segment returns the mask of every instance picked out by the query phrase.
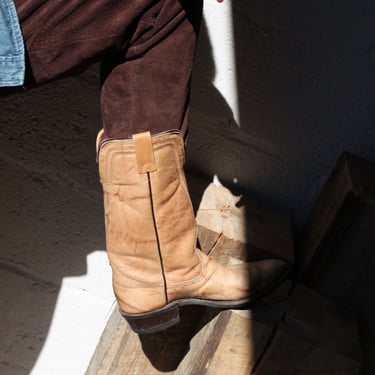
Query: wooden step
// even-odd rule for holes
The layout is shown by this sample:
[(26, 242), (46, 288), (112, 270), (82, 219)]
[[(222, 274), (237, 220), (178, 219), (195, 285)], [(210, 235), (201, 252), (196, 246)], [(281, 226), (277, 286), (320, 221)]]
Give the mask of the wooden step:
[[(124, 374), (203, 374), (222, 375), (233, 374), (244, 375), (256, 370), (262, 374), (279, 373), (269, 371), (281, 366), (279, 370), (285, 369), (285, 374), (292, 374), (290, 362), (303, 351), (305, 364), (312, 362), (317, 358), (331, 358), (333, 368), (337, 367), (340, 361), (345, 364), (345, 369), (358, 369), (360, 358), (358, 345), (356, 320), (350, 312), (305, 287), (293, 285), (292, 281), (286, 281), (252, 310), (224, 311), (197, 306), (182, 308), (180, 324), (154, 335), (138, 335), (131, 331), (126, 322), (120, 319), (117, 311), (112, 315), (113, 327), (107, 331), (113, 336), (103, 356), (103, 344), (94, 358), (87, 374), (111, 375)], [(288, 219), (254, 202), (246, 203), (247, 210), (238, 204), (238, 197), (234, 197), (224, 188), (210, 185), (203, 198), (201, 206), (206, 211), (203, 215), (198, 211), (197, 220), (199, 224), (198, 241), (202, 250), (225, 264), (270, 257), (281, 257), (292, 264), (294, 257), (292, 232)], [(299, 358), (297, 367), (303, 369), (303, 358)], [(109, 341), (104, 337), (102, 343)]]
[(315, 205), (298, 239), (297, 245), (298, 249), (297, 266), (300, 280), (307, 285), (316, 286), (333, 296), (342, 297), (350, 288), (356, 276), (354, 270), (362, 270), (361, 257), (375, 247), (375, 164), (348, 153), (344, 153), (340, 158)]

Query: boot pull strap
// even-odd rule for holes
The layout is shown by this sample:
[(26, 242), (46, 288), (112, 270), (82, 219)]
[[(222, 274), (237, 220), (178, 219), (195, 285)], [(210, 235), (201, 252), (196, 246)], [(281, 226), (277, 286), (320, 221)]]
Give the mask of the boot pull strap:
[(149, 131), (145, 132), (137, 133), (133, 135), (138, 171), (141, 174), (154, 171), (157, 169), (155, 160), (153, 147), (151, 135)]
[(96, 151), (98, 155), (99, 152), (100, 142), (101, 142), (103, 134), (104, 134), (104, 129), (102, 128), (98, 133), (96, 139)]

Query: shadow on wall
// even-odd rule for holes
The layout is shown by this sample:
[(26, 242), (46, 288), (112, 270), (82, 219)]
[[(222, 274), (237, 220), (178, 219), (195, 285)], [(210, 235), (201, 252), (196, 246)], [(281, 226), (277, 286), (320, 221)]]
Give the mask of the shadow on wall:
[(104, 239), (101, 191), (99, 185), (95, 160), (95, 138), (99, 125), (96, 98), (89, 94), (97, 85), (97, 78), (89, 72), (75, 80), (66, 80), (23, 94), (1, 99), (0, 124), (0, 164), (2, 179), (0, 190), (0, 342), (0, 374), (26, 375), (30, 373), (46, 340), (62, 281), (67, 276), (86, 275), (86, 258), (94, 249), (105, 249)]
[(375, 161), (375, 36), (375, 3), (349, 0), (341, 2), (282, 2), (274, 0), (268, 2), (239, 0), (232, 3), (233, 8), (240, 119), (240, 130), (236, 127), (224, 100), (210, 83), (216, 71), (211, 56), (206, 54), (210, 51), (207, 33), (203, 27), (194, 80), (191, 137), (189, 147), (189, 165), (209, 177), (216, 173), (221, 180), (292, 216), (297, 230), (302, 226), (314, 202), (342, 151), (346, 150), (371, 161)]

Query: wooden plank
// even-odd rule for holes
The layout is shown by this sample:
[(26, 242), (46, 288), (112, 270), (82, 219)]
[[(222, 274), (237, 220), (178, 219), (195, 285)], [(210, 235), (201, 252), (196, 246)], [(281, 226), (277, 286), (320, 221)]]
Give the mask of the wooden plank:
[[(189, 343), (191, 339), (205, 320), (202, 316), (203, 308), (199, 307), (183, 308), (181, 322), (178, 326), (172, 327), (162, 332), (150, 335), (137, 335), (131, 330), (125, 320), (121, 319), (116, 335), (113, 340), (98, 372), (98, 375), (111, 375), (124, 374), (124, 370), (128, 374), (173, 374), (189, 349)], [(215, 312), (211, 311), (213, 317)]]
[[(252, 370), (256, 374), (300, 374), (309, 373), (352, 374), (357, 373), (360, 366), (361, 357), (356, 316), (342, 305), (302, 285), (294, 286), (289, 280), (252, 310), (238, 311), (221, 311), (198, 306), (182, 309), (180, 324), (158, 334), (141, 336), (134, 334), (123, 320), (98, 374), (161, 374), (219, 374), (249, 374)], [(253, 219), (261, 228), (261, 223), (270, 223), (267, 230), (253, 230), (253, 238), (257, 246), (252, 246), (252, 242), (244, 243), (238, 239), (245, 239), (239, 230), (241, 221), (252, 221), (247, 215), (228, 215), (227, 209), (223, 210), (207, 205), (209, 228), (200, 225), (198, 229), (198, 237), (201, 249), (224, 264), (228, 264), (265, 256), (281, 256), (292, 262), (289, 239), (278, 250), (275, 245), (281, 237), (288, 238), (292, 233), (280, 235), (278, 230), (270, 231), (277, 221), (259, 219), (271, 213), (264, 211)], [(223, 232), (228, 223), (231, 227), (230, 234), (234, 237), (240, 232), (239, 238), (230, 238)], [(278, 234), (271, 239), (261, 240), (270, 233)], [(289, 231), (290, 227), (282, 225), (282, 231)], [(216, 186), (210, 193), (218, 193)], [(234, 198), (231, 202), (236, 206), (238, 202)], [(272, 250), (263, 249), (268, 244)], [(223, 191), (219, 189), (219, 201)], [(212, 223), (222, 225), (213, 228)], [(217, 221), (215, 215), (221, 216)]]
[(249, 199), (244, 196), (234, 196), (227, 188), (211, 183), (204, 192), (197, 214), (197, 223), (201, 226), (213, 232), (222, 234), (224, 238), (242, 243), (244, 248), (240, 251), (247, 251), (247, 259), (252, 260), (256, 260), (273, 257), (278, 257), (293, 263), (294, 261), (294, 242), (291, 225), (289, 218), (264, 206), (257, 202)]
[(227, 314), (229, 318), (226, 331), (211, 358), (207, 360), (205, 367), (201, 369), (201, 372), (195, 372), (196, 375), (204, 374), (211, 375), (224, 375), (231, 374), (246, 375), (250, 373), (254, 366), (258, 361), (265, 348), (273, 334), (273, 325), (259, 323), (252, 319), (250, 311), (228, 311)]
[[(255, 365), (261, 374), (268, 374), (276, 368), (282, 375), (305, 370), (314, 365), (319, 372), (324, 364), (333, 371), (351, 374), (353, 368), (358, 369), (360, 357), (357, 327), (355, 317), (341, 306), (330, 300), (303, 286), (296, 286), (289, 298), (270, 299), (252, 310), (222, 312), (202, 307), (194, 307), (183, 310), (181, 314), (182, 320), (180, 324), (158, 334), (141, 336), (134, 334), (123, 320), (118, 332), (98, 374), (103, 375), (121, 374), (125, 372), (131, 374), (204, 374), (249, 374)], [(217, 241), (215, 251), (220, 253), (220, 241)], [(335, 366), (340, 362), (343, 367)], [(287, 290), (291, 287), (289, 282)]]
[[(122, 328), (123, 324), (121, 315), (120, 315), (116, 306), (112, 312), (112, 313), (103, 332), (94, 354), (86, 371), (85, 375), (98, 375), (98, 369), (103, 365), (104, 369), (108, 365), (114, 361), (114, 355), (118, 352), (118, 348), (113, 347), (115, 345), (119, 342), (118, 338), (123, 332)], [(112, 344), (113, 349), (109, 353), (108, 350)]]
[(300, 270), (299, 276), (302, 282), (323, 294), (335, 297), (352, 308), (358, 314), (358, 324), (360, 328), (359, 338), (363, 349), (363, 373), (375, 373), (375, 364), (373, 359), (375, 355), (375, 277), (374, 269), (375, 253), (375, 164), (345, 152), (338, 162), (331, 176), (323, 190), (298, 241), (298, 254), (297, 263)]
[(319, 375), (323, 374), (336, 375), (351, 375), (358, 374), (360, 367), (359, 363), (351, 359), (320, 348), (308, 342), (296, 338), (278, 330), (270, 347), (266, 354), (253, 370), (252, 374), (257, 375), (301, 375), (312, 374)]
[(260, 307), (253, 312), (253, 319), (259, 321), (267, 321), (270, 307), (274, 315), (278, 309), (285, 315), (279, 321), (275, 334), (253, 370), (254, 375), (278, 374), (288, 374), (292, 375), (309, 373), (314, 374), (357, 374), (361, 366), (362, 356), (359, 339), (359, 335), (356, 315), (346, 307), (329, 298), (321, 296), (316, 292), (301, 285), (297, 285), (289, 299), (278, 305)]
[(205, 254), (209, 254), (219, 240), (222, 236), (221, 233), (218, 233), (210, 230), (202, 226), (197, 225), (197, 238), (198, 246)]
[[(251, 320), (251, 312), (247, 311), (236, 312), (228, 311), (220, 312), (209, 309), (201, 310), (201, 324), (190, 330), (192, 318), (192, 311), (185, 311), (185, 317), (180, 325), (154, 335), (138, 335), (131, 331), (126, 322), (121, 320), (107, 353), (100, 367), (96, 373), (100, 375), (112, 375), (129, 374), (174, 374), (178, 375), (225, 374), (231, 373), (242, 374), (248, 374), (252, 367), (256, 363), (269, 340), (273, 330), (272, 326)], [(207, 322), (209, 314), (212, 319)]]
[[(283, 360), (274, 365), (281, 371), (305, 371), (316, 360), (317, 371), (323, 369), (319, 360), (326, 361), (332, 370), (356, 370), (360, 368), (362, 358), (358, 335), (357, 316), (344, 306), (301, 285), (297, 285), (288, 299), (270, 303), (265, 303), (251, 310), (225, 312), (226, 325), (220, 324), (219, 332), (216, 337), (210, 331), (216, 332), (216, 325), (204, 327), (205, 333), (204, 338), (208, 343), (201, 352), (197, 351), (189, 352), (184, 359), (185, 364), (178, 368), (175, 374), (249, 374), (254, 367), (271, 355), (273, 363), (276, 355)], [(202, 341), (195, 337), (191, 343), (191, 347), (202, 348)], [(284, 365), (285, 357), (299, 365), (292, 368)], [(291, 344), (285, 346), (285, 340), (290, 343), (298, 343), (298, 350), (293, 350)], [(214, 337), (215, 345), (211, 345), (208, 341)], [(303, 347), (306, 352), (302, 355), (300, 351)], [(285, 339), (278, 342), (280, 336)], [(269, 354), (271, 346), (273, 353)]]
[(375, 165), (348, 153), (344, 153), (338, 162), (315, 205), (308, 220), (299, 237), (297, 245), (298, 250), (297, 265), (300, 280), (308, 285), (315, 286), (317, 282), (322, 281), (322, 277), (331, 275), (331, 282), (336, 285), (331, 285), (327, 291), (333, 295), (343, 295), (353, 282), (353, 269), (358, 265), (358, 261), (362, 251), (369, 248), (375, 248), (375, 237), (373, 229), (375, 225)]
[(321, 295), (315, 291), (298, 284), (288, 300), (284, 302), (285, 308), (285, 315), (279, 327), (279, 329), (299, 339), (331, 352), (336, 353), (359, 362), (363, 359), (359, 341), (359, 336), (357, 314), (350, 309), (345, 305), (335, 300)]
[[(125, 321), (121, 321), (116, 334), (100, 367), (99, 375), (113, 375), (122, 374), (125, 368), (128, 374), (157, 374), (161, 373), (174, 374), (202, 374), (210, 369), (225, 369), (228, 365), (228, 359), (233, 362), (231, 366), (235, 366), (240, 373), (246, 374), (251, 366), (255, 363), (259, 354), (268, 340), (273, 328), (268, 324), (258, 323), (250, 320), (251, 311), (245, 311), (240, 314), (230, 311), (224, 311), (198, 306), (186, 307), (180, 311), (181, 321), (178, 325), (159, 333), (151, 335), (137, 335), (131, 331)], [(232, 344), (232, 350), (224, 356), (219, 353)], [(220, 248), (220, 241), (214, 245)], [(235, 342), (231, 343), (235, 337)]]
[[(282, 316), (278, 310), (276, 314), (270, 314), (266, 323), (254, 321), (250, 310), (240, 312), (226, 311), (196, 306), (180, 309), (181, 323), (157, 334), (138, 336), (131, 331), (125, 322), (121, 322), (116, 335), (102, 363), (99, 374), (115, 375), (124, 373), (131, 374), (190, 374), (194, 375), (209, 374), (248, 374), (269, 341), (275, 326)], [(226, 189), (211, 184), (205, 193), (198, 212), (198, 243), (203, 252), (212, 256), (223, 264), (230, 264), (248, 260), (270, 257), (283, 257), (291, 263), (294, 259), (293, 242), (289, 220), (254, 202), (238, 207), (238, 200)], [(289, 282), (286, 288), (280, 287), (274, 295), (274, 302), (285, 299), (291, 287)], [(220, 203), (223, 197), (231, 203), (224, 210)], [(213, 228), (206, 220), (222, 224)], [(251, 233), (251, 240), (248, 239), (247, 233)], [(202, 209), (207, 211), (201, 216)], [(247, 221), (252, 224), (243, 226)], [(243, 197), (241, 202), (247, 201)], [(235, 214), (230, 216), (229, 211)], [(246, 238), (247, 243), (242, 242)]]

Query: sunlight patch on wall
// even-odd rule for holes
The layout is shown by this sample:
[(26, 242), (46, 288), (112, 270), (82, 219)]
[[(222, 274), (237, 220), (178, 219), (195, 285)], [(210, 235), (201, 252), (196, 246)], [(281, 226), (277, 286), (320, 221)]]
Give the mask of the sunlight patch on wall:
[(233, 111), (233, 117), (237, 125), (240, 126), (239, 121), (239, 111), (236, 67), (235, 52), (234, 29), (233, 25), (232, 4), (231, 0), (225, 0), (221, 3), (214, 1), (205, 1), (204, 10), (204, 17), (206, 22), (214, 60), (216, 73), (213, 84), (221, 93)]

